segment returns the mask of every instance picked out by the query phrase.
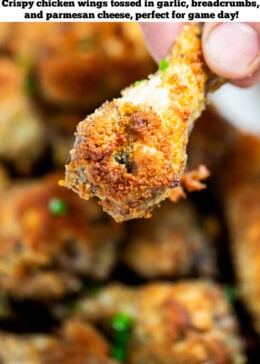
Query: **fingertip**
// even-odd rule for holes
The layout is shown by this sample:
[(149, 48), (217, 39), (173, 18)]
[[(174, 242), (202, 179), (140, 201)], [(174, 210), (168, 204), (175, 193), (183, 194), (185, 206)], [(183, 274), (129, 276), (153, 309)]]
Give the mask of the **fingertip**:
[(236, 86), (243, 88), (249, 87), (254, 85), (255, 84), (260, 81), (260, 70), (257, 70), (252, 76), (237, 80), (232, 80), (231, 83)]
[(140, 23), (147, 46), (148, 50), (156, 61), (159, 62), (163, 58), (164, 58), (167, 53), (173, 44), (177, 36), (183, 27), (184, 23), (160, 23), (151, 22), (147, 23)]
[(206, 23), (204, 27), (203, 36), (203, 53), (207, 64), (214, 72), (222, 77), (234, 80), (247, 79), (251, 77), (259, 68), (260, 62), (260, 45), (259, 36), (255, 28), (246, 23)]

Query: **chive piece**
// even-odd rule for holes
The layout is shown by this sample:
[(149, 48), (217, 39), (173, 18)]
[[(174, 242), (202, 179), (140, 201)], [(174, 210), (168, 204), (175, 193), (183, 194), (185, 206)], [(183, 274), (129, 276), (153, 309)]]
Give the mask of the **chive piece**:
[(24, 83), (24, 87), (25, 91), (29, 94), (34, 94), (36, 89), (36, 85), (35, 80), (31, 74), (27, 74), (29, 75), (25, 78)]
[(136, 86), (139, 86), (143, 81), (144, 80), (138, 80), (134, 82), (135, 87)]
[(169, 66), (169, 61), (165, 59), (162, 59), (159, 64), (159, 70), (164, 72), (165, 71), (166, 71)]
[(81, 39), (78, 43), (78, 48), (83, 51), (89, 50), (93, 45), (94, 44), (93, 39), (87, 38), (83, 39)]
[(115, 344), (117, 344), (117, 346), (127, 346), (129, 339), (130, 335), (130, 331), (129, 329), (121, 332), (116, 333), (115, 336)]
[(56, 216), (63, 216), (67, 213), (68, 209), (67, 203), (62, 200), (58, 198), (52, 198), (49, 202), (49, 209), (52, 214)]
[(119, 361), (123, 361), (126, 359), (127, 355), (128, 343), (130, 338), (132, 325), (132, 321), (131, 317), (126, 314), (122, 313), (119, 313), (113, 317), (112, 318), (110, 322), (112, 328), (114, 332), (113, 335), (113, 345), (111, 351), (111, 356)]
[(112, 318), (111, 323), (112, 328), (116, 331), (119, 332), (125, 331), (130, 329), (132, 324), (132, 318), (127, 315), (123, 313), (119, 313)]
[(238, 293), (236, 288), (232, 286), (225, 286), (224, 289), (226, 296), (230, 302), (233, 302), (237, 300), (238, 298)]
[(111, 352), (111, 356), (112, 358), (117, 360), (120, 361), (124, 361), (126, 358), (127, 352), (125, 348), (123, 347), (118, 346), (114, 346), (113, 348), (112, 346)]

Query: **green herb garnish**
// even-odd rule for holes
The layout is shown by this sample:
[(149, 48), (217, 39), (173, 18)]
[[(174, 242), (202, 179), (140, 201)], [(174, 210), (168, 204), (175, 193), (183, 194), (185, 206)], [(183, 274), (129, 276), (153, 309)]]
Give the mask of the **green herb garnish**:
[(124, 361), (126, 359), (127, 353), (126, 349), (119, 346), (114, 346), (113, 348), (112, 346), (111, 353), (111, 357), (119, 361)]
[(232, 286), (228, 286), (228, 285), (224, 287), (224, 289), (226, 296), (230, 302), (233, 302), (237, 300), (238, 298), (238, 293), (236, 288)]
[(138, 80), (133, 83), (135, 84), (133, 85), (138, 86), (142, 83), (143, 83), (143, 80)]
[(58, 198), (52, 198), (49, 202), (49, 209), (52, 214), (56, 216), (63, 216), (67, 213), (68, 209), (66, 202)]
[(169, 66), (169, 61), (165, 59), (162, 59), (159, 64), (159, 70), (164, 72), (165, 71), (166, 71)]
[(36, 90), (36, 85), (35, 80), (32, 74), (27, 74), (29, 75), (25, 78), (24, 83), (24, 87), (25, 91), (29, 94), (34, 94)]
[(114, 330), (118, 332), (123, 332), (127, 330), (131, 327), (132, 323), (132, 319), (127, 315), (123, 313), (119, 313), (113, 317), (111, 321), (111, 325)]
[(123, 361), (126, 359), (127, 355), (128, 343), (131, 335), (132, 323), (132, 318), (126, 314), (122, 313), (118, 313), (118, 314), (114, 316), (111, 320), (111, 326), (113, 330), (113, 344), (111, 350), (111, 356), (115, 359), (120, 360), (118, 361)]

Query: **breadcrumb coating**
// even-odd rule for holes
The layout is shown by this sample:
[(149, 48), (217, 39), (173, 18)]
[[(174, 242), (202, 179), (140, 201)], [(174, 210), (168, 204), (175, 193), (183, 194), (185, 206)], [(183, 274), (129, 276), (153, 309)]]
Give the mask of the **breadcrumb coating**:
[(22, 335), (0, 332), (0, 357), (1, 363), (6, 364), (57, 364), (116, 364), (109, 357), (109, 345), (99, 332), (95, 328), (89, 324), (71, 320), (64, 323), (59, 331), (54, 335), (40, 334)]
[(67, 164), (64, 185), (78, 193), (81, 198), (88, 199), (93, 196), (97, 196), (104, 210), (113, 216), (115, 220), (119, 222), (130, 219), (149, 216), (151, 210), (163, 200), (168, 197), (173, 189), (178, 186), (186, 165), (186, 147), (189, 133), (193, 124), (205, 107), (206, 98), (205, 94), (206, 84), (210, 76), (202, 58), (200, 35), (201, 31), (198, 25), (190, 24), (184, 27), (170, 54), (158, 71), (147, 79), (122, 91), (122, 97), (105, 103), (78, 125), (74, 147), (71, 152), (71, 161)]
[(185, 281), (174, 284), (165, 282), (148, 284), (137, 288), (131, 288), (119, 285), (112, 285), (99, 292), (96, 297), (83, 300), (78, 308), (78, 312), (88, 319), (100, 322), (104, 322), (117, 313), (125, 314), (132, 318), (133, 323), (127, 356), (127, 364), (145, 363), (156, 364), (200, 364), (205, 363), (240, 364), (246, 362), (242, 352), (243, 345), (238, 335), (236, 320), (225, 295), (216, 284), (199, 281)]
[(174, 205), (169, 201), (164, 201), (160, 209), (155, 211), (151, 219), (140, 219), (130, 222), (128, 242), (123, 253), (124, 260), (128, 266), (140, 275), (147, 278), (151, 278), (166, 277), (171, 278), (181, 276), (190, 276), (195, 273), (205, 276), (212, 276), (215, 271), (215, 258), (213, 244), (209, 237), (203, 229), (193, 207), (189, 201), (181, 201)]

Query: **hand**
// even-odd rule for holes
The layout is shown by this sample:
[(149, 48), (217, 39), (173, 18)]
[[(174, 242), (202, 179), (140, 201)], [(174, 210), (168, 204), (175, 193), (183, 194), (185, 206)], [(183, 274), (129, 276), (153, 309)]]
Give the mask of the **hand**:
[[(224, 23), (211, 23), (204, 23), (202, 39), (203, 54), (206, 62), (211, 70), (220, 76), (228, 79), (234, 84), (241, 87), (251, 86), (260, 80), (260, 22), (256, 23), (234, 23), (230, 22)], [(148, 48), (157, 62), (165, 56), (181, 29), (184, 23), (142, 23), (141, 25)]]

